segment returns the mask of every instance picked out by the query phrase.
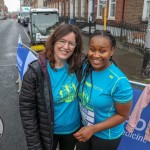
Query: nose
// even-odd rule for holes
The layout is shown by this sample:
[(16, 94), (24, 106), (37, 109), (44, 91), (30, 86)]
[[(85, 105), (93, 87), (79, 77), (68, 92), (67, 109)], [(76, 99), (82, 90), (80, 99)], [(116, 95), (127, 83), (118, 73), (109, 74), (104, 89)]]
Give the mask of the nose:
[(100, 53), (97, 51), (95, 51), (93, 55), (93, 56), (97, 58), (100, 57)]
[(69, 45), (68, 40), (64, 45), (63, 47), (68, 49), (69, 47)]

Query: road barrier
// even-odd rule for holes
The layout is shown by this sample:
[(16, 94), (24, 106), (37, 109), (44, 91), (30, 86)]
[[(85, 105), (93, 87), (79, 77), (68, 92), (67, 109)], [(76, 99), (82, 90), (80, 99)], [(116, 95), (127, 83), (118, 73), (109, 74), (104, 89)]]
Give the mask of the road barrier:
[[(149, 106), (150, 100), (150, 85), (143, 84), (138, 82), (130, 81), (131, 85), (132, 83), (133, 91), (133, 102), (130, 117), (129, 115), (129, 119), (126, 120), (125, 125), (125, 130), (119, 147), (118, 150), (134, 150), (132, 149), (139, 150), (148, 150), (150, 149), (150, 104)], [(148, 133), (149, 135), (149, 140), (146, 138), (147, 134), (145, 133)], [(130, 131), (131, 130), (133, 131)]]

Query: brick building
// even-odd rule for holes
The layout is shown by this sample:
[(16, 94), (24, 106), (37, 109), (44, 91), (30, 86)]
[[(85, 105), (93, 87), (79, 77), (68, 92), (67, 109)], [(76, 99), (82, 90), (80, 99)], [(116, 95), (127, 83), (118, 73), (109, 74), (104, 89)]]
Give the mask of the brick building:
[[(83, 20), (89, 21), (89, 19), (98, 23), (103, 23), (104, 17), (104, 6), (103, 2), (105, 1), (106, 3), (107, 15), (107, 21), (111, 23), (116, 22), (121, 22), (133, 24), (139, 24), (144, 23), (148, 20), (150, 13), (150, 0), (31, 0), (30, 3), (31, 7), (51, 7), (58, 8), (60, 16), (67, 17), (71, 19), (73, 18)], [(40, 5), (38, 4), (41, 3)]]
[(0, 0), (0, 18), (2, 19), (6, 18), (7, 12), (8, 14), (8, 9), (4, 2), (4, 0)]
[(4, 13), (4, 0), (0, 0), (0, 15), (1, 17)]

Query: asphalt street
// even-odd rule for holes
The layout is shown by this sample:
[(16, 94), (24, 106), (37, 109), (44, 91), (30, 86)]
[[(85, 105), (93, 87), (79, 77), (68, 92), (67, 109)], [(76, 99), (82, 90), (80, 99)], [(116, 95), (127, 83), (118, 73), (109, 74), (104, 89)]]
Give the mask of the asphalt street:
[(18, 87), (16, 83), (15, 83), (18, 77), (17, 75), (16, 60), (16, 55), (18, 39), (19, 34), (22, 34), (24, 31), (22, 27), (16, 22), (18, 21), (10, 20), (0, 20), (0, 117), (0, 121), (4, 123), (0, 126), (0, 150), (27, 150), (26, 142), (25, 139), (24, 134), (21, 123), (18, 104), (18, 91), (17, 93)]

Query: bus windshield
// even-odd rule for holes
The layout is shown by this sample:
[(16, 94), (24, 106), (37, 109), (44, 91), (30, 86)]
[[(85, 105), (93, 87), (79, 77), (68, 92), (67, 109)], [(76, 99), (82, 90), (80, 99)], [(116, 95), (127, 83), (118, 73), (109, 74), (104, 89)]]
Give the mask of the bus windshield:
[(33, 13), (32, 16), (32, 24), (33, 32), (35, 33), (40, 32), (41, 34), (45, 33), (47, 35), (51, 32), (48, 30), (50, 30), (59, 22), (59, 18), (57, 13), (49, 13), (45, 12), (47, 13)]

